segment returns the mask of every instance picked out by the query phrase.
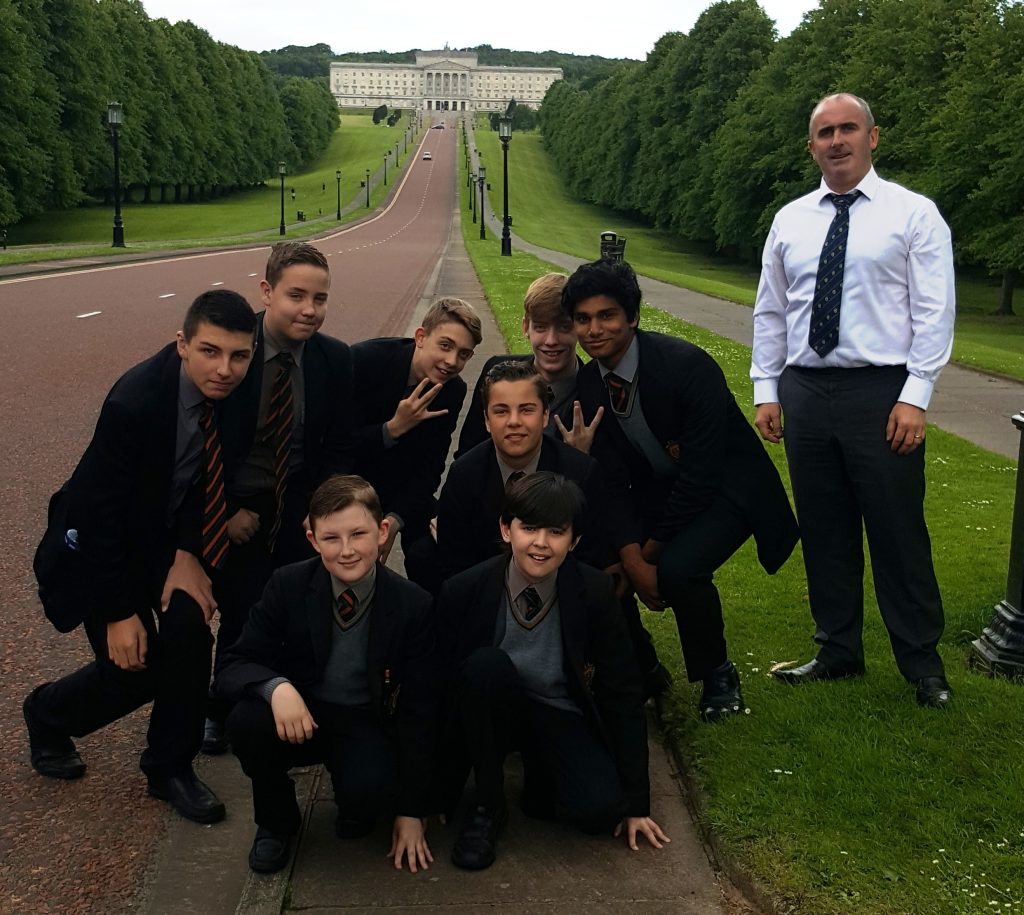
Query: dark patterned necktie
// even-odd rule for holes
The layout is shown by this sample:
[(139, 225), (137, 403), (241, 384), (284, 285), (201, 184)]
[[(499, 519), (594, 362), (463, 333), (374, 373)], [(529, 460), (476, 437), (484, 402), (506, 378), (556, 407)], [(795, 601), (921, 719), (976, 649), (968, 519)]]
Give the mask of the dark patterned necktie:
[(605, 381), (608, 388), (611, 406), (614, 412), (618, 414), (622, 414), (626, 413), (628, 406), (631, 386), (630, 382), (613, 373), (608, 373), (605, 377)]
[(506, 488), (524, 478), (527, 474), (523, 471), (513, 471), (508, 477), (506, 483)]
[(524, 619), (528, 622), (533, 620), (541, 610), (543, 606), (543, 602), (538, 592), (532, 586), (526, 588), (520, 595), (527, 606), (524, 615)]
[(229, 546), (222, 456), (215, 422), (213, 401), (205, 400), (201, 407), (199, 423), (203, 438), (203, 481), (204, 503), (202, 537), (202, 557), (212, 568), (219, 568), (225, 559)]
[(339, 620), (343, 627), (352, 622), (356, 614), (356, 598), (353, 589), (345, 589), (337, 599), (337, 612)]
[(281, 523), (290, 454), (294, 416), (294, 403), (291, 371), (294, 361), (290, 353), (282, 352), (273, 361), (278, 364), (278, 373), (272, 386), (267, 420), (264, 429), (264, 439), (270, 448), (273, 456), (275, 479), (275, 518), (268, 536), (268, 544), (271, 551), (274, 547)]
[(844, 270), (849, 228), (849, 208), (862, 193), (854, 191), (844, 195), (832, 194), (828, 195), (836, 210), (820, 255), (812, 308), (808, 342), (810, 346), (822, 359), (838, 345), (840, 313), (844, 276)]

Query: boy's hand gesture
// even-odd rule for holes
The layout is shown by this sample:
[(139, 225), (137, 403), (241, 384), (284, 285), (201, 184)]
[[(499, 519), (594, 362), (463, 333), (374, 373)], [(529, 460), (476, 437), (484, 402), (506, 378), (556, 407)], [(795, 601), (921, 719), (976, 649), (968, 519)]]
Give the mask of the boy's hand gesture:
[(643, 834), (652, 846), (659, 849), (663, 847), (663, 844), (671, 841), (658, 824), (651, 817), (625, 817), (614, 830), (614, 837), (620, 836), (625, 826), (628, 846), (634, 851), (638, 850), (637, 837), (638, 833)]
[(448, 410), (431, 411), (427, 409), (442, 389), (443, 385), (439, 383), (431, 386), (428, 378), (423, 378), (406, 399), (399, 400), (395, 415), (386, 424), (390, 437), (396, 441), (423, 421), (446, 415)]
[(583, 420), (582, 409), (580, 401), (576, 400), (573, 407), (573, 426), (567, 430), (559, 417), (555, 414), (554, 422), (565, 443), (585, 454), (589, 454), (597, 428), (604, 416), (604, 407), (599, 405), (591, 423), (587, 425)]
[(317, 726), (301, 696), (291, 683), (285, 682), (278, 685), (274, 690), (271, 697), (271, 705), (278, 736), (283, 741), (299, 745), (312, 737)]
[(401, 870), (403, 857), (407, 857), (410, 871), (416, 874), (418, 867), (426, 871), (433, 859), (425, 837), (426, 826), (425, 821), (415, 817), (397, 816), (394, 822), (392, 844), (387, 857), (393, 858), (395, 868)]

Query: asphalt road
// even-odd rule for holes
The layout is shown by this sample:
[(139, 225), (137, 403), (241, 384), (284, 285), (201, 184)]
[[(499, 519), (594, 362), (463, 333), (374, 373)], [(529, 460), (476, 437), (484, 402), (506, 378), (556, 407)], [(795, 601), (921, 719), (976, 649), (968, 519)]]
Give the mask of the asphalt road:
[[(0, 722), (4, 734), (0, 763), (0, 913), (115, 913), (128, 911), (164, 828), (166, 805), (148, 798), (136, 758), (144, 740), (146, 709), (77, 743), (89, 769), (84, 779), (69, 784), (43, 779), (30, 769), (21, 708), (22, 699), (34, 685), (63, 675), (91, 658), (82, 632), (61, 637), (45, 620), (35, 594), (30, 559), (43, 529), (47, 497), (70, 473), (87, 444), (105, 393), (122, 373), (172, 339), (191, 300), (203, 290), (221, 286), (241, 292), (258, 308), (258, 284), (269, 249), (264, 247), (103, 266), (69, 273), (39, 274), (0, 281), (0, 313), (4, 324), (0, 344), (0, 500), (0, 604), (4, 620)], [(430, 130), (399, 172), (399, 188), (379, 214), (317, 241), (332, 267), (332, 286), (325, 331), (349, 342), (402, 333), (448, 238), (456, 173), (456, 130)]]

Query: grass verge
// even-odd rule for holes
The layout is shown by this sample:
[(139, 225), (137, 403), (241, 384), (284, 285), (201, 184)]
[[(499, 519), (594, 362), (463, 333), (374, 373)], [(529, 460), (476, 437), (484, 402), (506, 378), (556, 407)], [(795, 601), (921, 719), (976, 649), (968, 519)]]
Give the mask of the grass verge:
[[(509, 149), (509, 204), (517, 235), (535, 244), (589, 259), (597, 257), (599, 233), (609, 228), (627, 237), (626, 257), (638, 272), (660, 280), (746, 305), (753, 305), (759, 274), (758, 267), (721, 257), (705, 246), (693, 244), (615, 211), (579, 202), (569, 197), (538, 132), (515, 134)], [(957, 363), (1024, 381), (1024, 302), (1018, 301), (1017, 316), (993, 316), (999, 290), (997, 283), (975, 275), (961, 274), (957, 281), (958, 312), (953, 357)], [(477, 121), (475, 132), (476, 145), (484, 154), (493, 201), (500, 201), (503, 185), (500, 142), (484, 121)]]
[[(956, 696), (946, 714), (919, 709), (896, 669), (868, 579), (864, 629), (869, 673), (863, 680), (789, 688), (773, 682), (768, 671), (775, 662), (808, 658), (813, 651), (805, 581), (799, 551), (774, 578), (763, 574), (748, 543), (716, 577), (725, 602), (730, 654), (741, 670), (750, 715), (717, 728), (699, 724), (694, 709), (699, 690), (686, 684), (672, 615), (645, 613), (645, 620), (676, 680), (663, 720), (667, 738), (677, 745), (703, 787), (706, 800), (703, 816), (732, 860), (764, 888), (781, 911), (797, 915), (957, 915), (1024, 911), (1024, 827), (1020, 814), (1024, 792), (1024, 699), (1020, 687), (967, 671), (968, 645), (986, 624), (1005, 586), (1015, 465), (931, 426), (929, 436), (927, 513), (948, 622), (942, 651)], [(530, 281), (553, 266), (521, 252), (502, 259), (497, 239), (478, 240), (477, 226), (462, 220), (464, 241), (504, 335), (516, 352), (527, 349), (519, 330), (522, 297)], [(686, 337), (708, 350), (722, 366), (741, 406), (750, 404), (749, 349), (645, 306), (641, 326)], [(788, 483), (782, 451), (769, 450)]]
[[(361, 185), (369, 169), (371, 177), (371, 208), (376, 207), (403, 173), (415, 148), (403, 152), (407, 114), (394, 129), (374, 124), (369, 116), (345, 114), (326, 152), (309, 171), (285, 177), (285, 215), (287, 238), (305, 238), (336, 225), (338, 190), (335, 171), (342, 171), (341, 206), (354, 208), (343, 214), (343, 223), (365, 215), (365, 190)], [(192, 204), (127, 203), (122, 207), (129, 250), (138, 251), (237, 244), (279, 237), (280, 187), (277, 181), (269, 178), (267, 185), (216, 200)], [(73, 257), (88, 257), (120, 253), (103, 243), (110, 235), (112, 212), (108, 207), (91, 206), (47, 213), (21, 223), (9, 230), (9, 241), (19, 246), (0, 254), (0, 265)], [(390, 150), (387, 189), (381, 182), (384, 153)], [(399, 170), (394, 167), (395, 143), (399, 142)], [(306, 222), (296, 221), (297, 210), (305, 211)]]

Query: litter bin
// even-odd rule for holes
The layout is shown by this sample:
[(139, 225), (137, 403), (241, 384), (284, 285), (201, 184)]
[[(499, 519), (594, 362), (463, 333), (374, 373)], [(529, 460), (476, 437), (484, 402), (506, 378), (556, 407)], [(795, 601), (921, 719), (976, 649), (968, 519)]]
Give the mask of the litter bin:
[(622, 262), (624, 259), (624, 253), (626, 242), (626, 237), (617, 235), (614, 231), (606, 231), (601, 233), (600, 238), (600, 255), (601, 259), (607, 259), (616, 262)]

